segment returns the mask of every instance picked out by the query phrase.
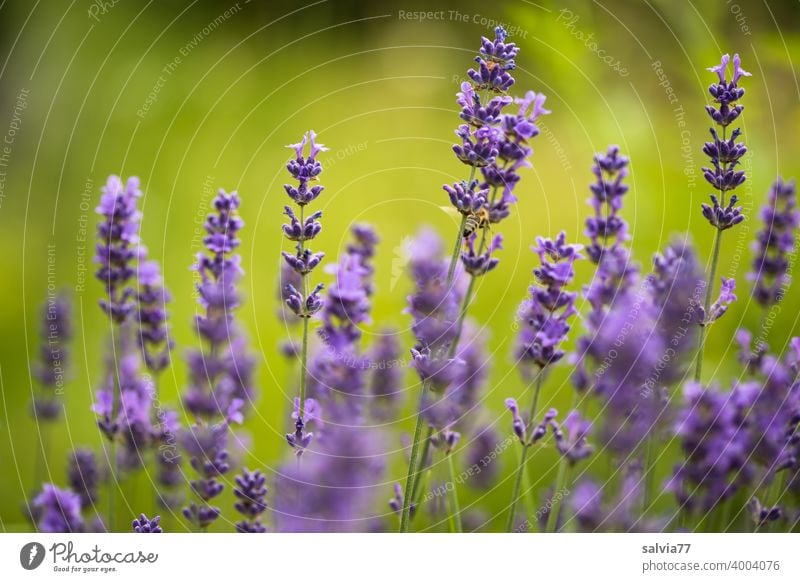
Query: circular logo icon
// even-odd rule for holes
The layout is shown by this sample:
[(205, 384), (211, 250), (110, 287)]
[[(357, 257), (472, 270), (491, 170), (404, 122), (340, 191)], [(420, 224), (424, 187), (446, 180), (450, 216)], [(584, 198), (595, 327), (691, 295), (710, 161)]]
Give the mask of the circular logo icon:
[(23, 568), (27, 570), (34, 570), (42, 564), (46, 554), (44, 546), (37, 542), (30, 542), (23, 546), (20, 552), (20, 562)]

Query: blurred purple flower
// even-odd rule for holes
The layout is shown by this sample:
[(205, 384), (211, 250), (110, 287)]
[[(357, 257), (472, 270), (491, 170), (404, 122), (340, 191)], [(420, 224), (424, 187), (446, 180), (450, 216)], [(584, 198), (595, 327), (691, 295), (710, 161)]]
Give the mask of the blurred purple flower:
[(265, 498), (267, 493), (266, 478), (259, 470), (251, 471), (245, 468), (235, 479), (234, 494), (236, 498), (235, 509), (245, 517), (235, 525), (238, 533), (266, 533), (266, 527), (261, 523), (260, 516), (268, 508)]
[(57, 419), (62, 411), (62, 405), (57, 395), (63, 391), (69, 364), (69, 342), (72, 337), (71, 308), (69, 297), (65, 293), (49, 294), (43, 307), (40, 325), (40, 342), (36, 360), (33, 364), (33, 373), (39, 384), (39, 388), (33, 397), (33, 411), (36, 419), (40, 421), (51, 421)]
[(755, 255), (749, 277), (753, 282), (753, 295), (756, 301), (766, 308), (781, 301), (791, 280), (790, 271), (790, 257), (794, 254), (797, 237), (797, 228), (800, 223), (800, 212), (797, 208), (796, 187), (793, 181), (784, 182), (779, 177), (770, 189), (768, 201), (761, 210), (762, 227), (757, 234), (753, 248)]
[(141, 215), (137, 207), (141, 194), (138, 177), (131, 177), (124, 186), (119, 177), (112, 175), (108, 179), (96, 211), (102, 218), (98, 224), (95, 262), (99, 265), (95, 276), (105, 285), (106, 299), (101, 300), (100, 305), (113, 321), (120, 323), (126, 320), (136, 307), (132, 301), (132, 290), (128, 285), (135, 272), (133, 265), (138, 256), (139, 230)]
[(83, 530), (84, 524), (81, 515), (81, 496), (69, 489), (61, 489), (50, 483), (45, 483), (41, 492), (32, 500), (32, 508), (37, 517), (37, 529), (42, 533), (77, 533)]

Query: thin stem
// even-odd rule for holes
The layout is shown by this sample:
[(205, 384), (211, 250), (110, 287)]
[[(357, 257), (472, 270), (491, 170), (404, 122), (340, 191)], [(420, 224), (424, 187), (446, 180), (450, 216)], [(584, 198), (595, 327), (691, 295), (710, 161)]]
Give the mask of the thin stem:
[(414, 490), (419, 444), (422, 428), (424, 421), (422, 411), (424, 400), (426, 385), (424, 381), (420, 393), (419, 405), (417, 409), (417, 417), (410, 456), (408, 470), (405, 482), (403, 501), (403, 505), (400, 524), (400, 533), (407, 533), (409, 528), (410, 516), (411, 496), (410, 492)]
[[(301, 357), (300, 380), (300, 397), (298, 421), (304, 422), (305, 403), (306, 399), (307, 369), (308, 345), (309, 314), (305, 312), (305, 304), (303, 307), (303, 331)], [(303, 295), (303, 302), (307, 301), (308, 297), (308, 282), (307, 273), (302, 273), (301, 277), (302, 281)], [(300, 215), (300, 224), (303, 229), (305, 225), (305, 205), (300, 205), (299, 209)], [(302, 256), (305, 250), (305, 236), (301, 236), (299, 242), (299, 252)]]
[[(706, 290), (704, 305), (706, 316), (710, 307), (714, 289), (716, 273), (720, 250), (722, 230), (718, 228), (715, 234), (714, 246), (712, 253), (711, 265)], [(707, 325), (701, 326), (698, 349), (695, 373), (695, 381), (700, 381), (702, 371), (703, 355), (707, 330)], [(719, 202), (723, 207), (725, 204), (725, 190), (720, 187), (719, 192), (720, 198)], [(727, 126), (723, 126), (722, 131), (722, 142), (726, 141), (727, 137)], [(728, 170), (728, 164), (723, 162), (722, 167), (723, 171)]]
[(654, 468), (652, 467), (653, 445), (653, 438), (649, 433), (646, 437), (644, 468), (644, 486), (643, 499), (642, 516), (644, 517), (648, 510), (652, 497), (652, 485)]
[[(515, 480), (511, 503), (508, 514), (506, 525), (506, 531), (510, 533), (513, 529), (516, 510), (523, 478), (529, 450), (532, 444), (528, 439), (523, 445), (523, 450), (521, 454)], [(543, 370), (540, 369), (537, 375), (535, 387), (528, 419), (528, 424), (532, 427), (534, 426), (540, 392), (543, 382)]]
[(116, 444), (114, 440), (110, 441), (111, 474), (109, 480), (109, 497), (108, 516), (107, 533), (113, 533), (115, 523), (117, 483), (116, 480), (117, 471)]
[(524, 470), (530, 448), (531, 448), (528, 444), (524, 444), (520, 458), (513, 489), (511, 504), (509, 508), (506, 524), (506, 531), (510, 533), (513, 531), (517, 502), (518, 502), (523, 476), (525, 472)]
[[(427, 381), (423, 381), (421, 386), (419, 404), (417, 411), (417, 417), (412, 444), (408, 470), (406, 478), (403, 499), (403, 507), (400, 524), (400, 533), (408, 532), (410, 521), (410, 508), (412, 500), (411, 493), (415, 490), (417, 475), (418, 454), (423, 422), (422, 411), (426, 391), (429, 387)], [(446, 284), (449, 291), (454, 279), (457, 264), (463, 240), (463, 233), (467, 217), (462, 215), (462, 219), (448, 270), (448, 276)], [(473, 165), (468, 183), (474, 178), (475, 170)], [(451, 350), (454, 349), (451, 344)]]
[(448, 271), (448, 276), (447, 280), (448, 288), (453, 283), (456, 268), (463, 243), (463, 237), (467, 219), (467, 215), (462, 214), (461, 222), (459, 227), (458, 236), (455, 242)]
[[(715, 281), (721, 243), (722, 230), (717, 229), (712, 253), (711, 265), (708, 279), (704, 304), (705, 313), (708, 314), (711, 303)], [(696, 362), (695, 375), (695, 380), (700, 381), (702, 371), (703, 355), (707, 330), (708, 325), (702, 325), (700, 331), (700, 336)]]
[(451, 518), (454, 523), (456, 533), (463, 533), (463, 528), (459, 502), (455, 479), (455, 474), (452, 456), (453, 458), (452, 452), (448, 452), (446, 455), (448, 462), (449, 480), (453, 486), (452, 490), (453, 510), (451, 513)]
[[(451, 346), (449, 357), (453, 357), (461, 336), (465, 319), (475, 291), (475, 285), (477, 277), (471, 274), (469, 283), (461, 305), (459, 317), (457, 323), (455, 336)], [(487, 234), (488, 228), (483, 228), (481, 238), (478, 249), (477, 254), (481, 255), (485, 250), (487, 242)], [(489, 204), (491, 207), (495, 202), (498, 191), (498, 187), (494, 186)]]
[[(423, 443), (420, 459), (420, 469), (417, 473), (422, 473), (425, 469), (425, 464), (429, 454), (431, 441), (434, 429), (429, 424)], [(415, 480), (411, 498), (414, 505), (418, 507), (422, 493), (421, 485), (422, 481), (421, 477)], [(410, 519), (414, 519), (412, 515)]]
[(546, 531), (548, 533), (556, 533), (558, 529), (558, 519), (560, 511), (561, 501), (563, 495), (562, 491), (568, 475), (569, 469), (569, 464), (566, 458), (562, 457), (559, 462), (559, 469), (554, 490), (551, 500), (551, 505), (548, 517)]
[(309, 317), (303, 317), (303, 330), (300, 369), (300, 392), (299, 415), (300, 420), (304, 420), (304, 415), (306, 396), (307, 375), (308, 343)]

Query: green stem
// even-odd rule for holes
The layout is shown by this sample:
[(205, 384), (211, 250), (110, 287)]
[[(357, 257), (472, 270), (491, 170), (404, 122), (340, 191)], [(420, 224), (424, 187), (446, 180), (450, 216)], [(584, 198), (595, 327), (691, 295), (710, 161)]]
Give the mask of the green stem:
[(548, 517), (546, 531), (548, 533), (556, 533), (558, 528), (558, 517), (560, 512), (561, 500), (563, 496), (562, 490), (567, 479), (569, 468), (569, 464), (566, 458), (562, 457), (559, 462), (559, 468), (555, 486), (551, 500), (551, 505)]
[(463, 243), (462, 242), (467, 219), (467, 215), (462, 214), (461, 222), (459, 227), (458, 236), (454, 245), (454, 248), (448, 272), (448, 279), (447, 277), (448, 288), (453, 283), (456, 268)]
[(644, 485), (642, 515), (644, 517), (648, 510), (652, 497), (652, 490), (653, 474), (654, 470), (652, 461), (653, 451), (653, 438), (649, 433), (646, 437), (644, 467)]
[[(705, 312), (707, 316), (713, 295), (713, 291), (715, 284), (716, 273), (720, 251), (722, 230), (717, 229), (712, 254), (711, 265), (708, 279), (704, 304)], [(708, 324), (701, 326), (700, 333), (695, 372), (695, 380), (700, 382), (702, 371), (703, 355)]]
[(414, 489), (416, 476), (417, 461), (420, 437), (422, 432), (422, 426), (424, 422), (422, 411), (424, 404), (424, 400), (426, 385), (424, 381), (420, 393), (420, 398), (417, 410), (417, 416), (411, 451), (409, 460), (409, 464), (403, 493), (403, 506), (401, 514), (400, 527), (400, 533), (407, 533), (409, 528), (410, 518), (411, 493)]
[[(421, 386), (419, 404), (417, 411), (417, 417), (405, 485), (403, 497), (403, 508), (400, 523), (400, 533), (408, 532), (410, 521), (410, 505), (412, 501), (411, 493), (415, 490), (417, 475), (418, 454), (423, 422), (422, 411), (426, 391), (429, 387), (427, 381), (423, 381)], [(446, 284), (449, 291), (453, 281), (463, 239), (463, 233), (467, 217), (462, 215), (462, 219), (448, 270), (448, 276)], [(469, 182), (474, 178), (475, 166), (471, 171)], [(456, 349), (451, 345), (451, 350)]]
[[(523, 445), (523, 450), (521, 454), (515, 480), (511, 503), (508, 514), (506, 525), (506, 531), (510, 533), (513, 529), (516, 510), (528, 455), (529, 450), (532, 444), (528, 439)], [(528, 423), (531, 427), (535, 426), (535, 421), (540, 393), (543, 382), (543, 370), (540, 369), (537, 375), (535, 387), (528, 419)]]
[[(431, 441), (434, 429), (429, 424), (422, 446), (422, 450), (420, 456), (420, 469), (417, 473), (422, 473), (425, 469), (425, 463), (429, 454)], [(411, 496), (412, 502), (416, 507), (419, 507), (422, 494), (422, 477), (415, 479), (412, 494)], [(413, 519), (412, 515), (409, 519)]]
[[(711, 264), (704, 303), (706, 317), (710, 307), (714, 289), (716, 273), (720, 250), (722, 231), (717, 227), (712, 254)], [(695, 373), (695, 381), (700, 381), (702, 372), (703, 355), (708, 324), (701, 326), (698, 349)], [(723, 207), (725, 204), (725, 190), (719, 189), (719, 202)], [(722, 131), (722, 141), (724, 142), (727, 138), (727, 126), (723, 126)], [(722, 164), (722, 170), (727, 170), (728, 164)]]
[(449, 479), (453, 486), (452, 494), (453, 504), (453, 511), (451, 512), (451, 518), (454, 523), (456, 533), (463, 533), (463, 528), (456, 484), (454, 467), (452, 457), (453, 457), (452, 452), (448, 452), (446, 455), (448, 462)]
[(519, 496), (527, 459), (530, 448), (529, 444), (524, 444), (523, 447), (516, 475), (512, 496), (512, 501), (508, 511), (508, 514), (506, 524), (506, 531), (510, 533), (513, 531), (517, 504)]
[[(298, 420), (304, 422), (305, 405), (306, 397), (307, 373), (308, 346), (309, 314), (305, 312), (305, 304), (303, 307), (303, 331), (301, 357), (300, 380), (300, 396)], [(302, 288), (304, 302), (308, 299), (308, 282), (307, 273), (302, 273)], [(305, 225), (305, 205), (300, 205), (299, 211), (300, 215), (300, 225)], [(301, 256), (305, 249), (305, 237), (301, 236), (299, 242), (299, 251)]]
[(308, 343), (309, 317), (303, 317), (303, 330), (300, 369), (300, 390), (299, 419), (303, 421), (304, 417), (306, 395), (307, 375)]
[(116, 494), (117, 486), (116, 477), (117, 473), (116, 444), (113, 439), (110, 443), (110, 449), (111, 473), (109, 479), (109, 497), (108, 516), (107, 533), (113, 533), (114, 531), (116, 508)]

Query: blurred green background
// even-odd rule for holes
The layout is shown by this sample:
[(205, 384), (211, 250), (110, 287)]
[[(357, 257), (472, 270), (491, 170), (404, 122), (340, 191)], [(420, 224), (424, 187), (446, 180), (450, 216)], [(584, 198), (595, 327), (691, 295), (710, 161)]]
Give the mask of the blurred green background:
[[(509, 360), (514, 312), (527, 287), (535, 261), (529, 247), (535, 236), (566, 230), (570, 239), (582, 242), (592, 154), (615, 142), (633, 160), (625, 211), (637, 260), (648, 269), (651, 256), (675, 234), (690, 233), (705, 262), (713, 235), (698, 211), (709, 192), (700, 172), (709, 123), (704, 108), (712, 75), (705, 71), (725, 52), (739, 52), (752, 77), (745, 82), (743, 127), (748, 177), (739, 195), (750, 220), (725, 240), (720, 273), (740, 281), (740, 300), (710, 335), (705, 373), (727, 383), (737, 374), (731, 336), (740, 324), (757, 325), (760, 311), (748, 303), (746, 275), (757, 210), (776, 175), (795, 176), (800, 168), (800, 4), (796, 2), (575, 1), (413, 2), (322, 1), (316, 2), (51, 2), (0, 2), (0, 131), (8, 145), (0, 192), (0, 248), (4, 250), (0, 280), (0, 407), (0, 531), (26, 530), (22, 501), (32, 490), (37, 429), (28, 411), (33, 383), (28, 362), (38, 346), (39, 311), (48, 287), (48, 256), (56, 257), (50, 282), (71, 290), (75, 305), (75, 337), (65, 419), (55, 427), (48, 465), (52, 481), (63, 484), (67, 450), (81, 443), (98, 449), (102, 442), (89, 409), (102, 367), (107, 320), (96, 305), (102, 289), (93, 279), (93, 265), (79, 258), (93, 253), (94, 209), (107, 174), (140, 175), (144, 189), (142, 235), (153, 257), (162, 262), (167, 284), (176, 299), (170, 316), (179, 354), (195, 343), (190, 324), (194, 309), (190, 265), (197, 250), (199, 225), (217, 188), (238, 189), (242, 198), (245, 303), (239, 313), (260, 359), (258, 367), (259, 411), (245, 425), (252, 436), (247, 465), (272, 471), (287, 453), (283, 437), (293, 384), (275, 346), (287, 335), (275, 316), (285, 172), (289, 144), (311, 127), (331, 150), (322, 156), (324, 229), (316, 245), (332, 259), (344, 248), (352, 222), (371, 221), (381, 234), (373, 324), (364, 337), (385, 324), (408, 327), (404, 308), (409, 282), (398, 273), (407, 259), (403, 244), (424, 224), (434, 225), (450, 246), (456, 225), (439, 207), (447, 202), (440, 184), (466, 178), (465, 170), (449, 150), (459, 121), (454, 96), (483, 35), (491, 35), (491, 20), (507, 23), (521, 49), (513, 92), (544, 91), (551, 114), (542, 121), (531, 170), (525, 171), (515, 212), (502, 226), (505, 244), (499, 269), (483, 279), (472, 313), (489, 334), (494, 366), (486, 394), (489, 421), (505, 434), (509, 426), (502, 400), (524, 388)], [(800, 313), (800, 296), (791, 288), (768, 340), (782, 351)], [(465, 487), (463, 506), (478, 500), (488, 516), (499, 513), (510, 495), (511, 480), (505, 479), (487, 496)], [(545, 405), (567, 406), (573, 395), (565, 364), (547, 380)], [(164, 402), (177, 402), (186, 373), (180, 356), (161, 384)], [(398, 454), (387, 477), (386, 498), (405, 470)], [(144, 480), (128, 493), (132, 513), (149, 494)], [(531, 474), (538, 477), (553, 461), (544, 450)], [(513, 446), (500, 458), (506, 477), (516, 459)], [(580, 283), (588, 281), (592, 270), (581, 265)], [(416, 18), (418, 10), (437, 11), (431, 19)], [(600, 459), (590, 471), (609, 470)], [(186, 527), (168, 519), (172, 531)]]

